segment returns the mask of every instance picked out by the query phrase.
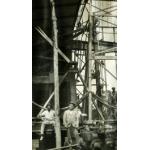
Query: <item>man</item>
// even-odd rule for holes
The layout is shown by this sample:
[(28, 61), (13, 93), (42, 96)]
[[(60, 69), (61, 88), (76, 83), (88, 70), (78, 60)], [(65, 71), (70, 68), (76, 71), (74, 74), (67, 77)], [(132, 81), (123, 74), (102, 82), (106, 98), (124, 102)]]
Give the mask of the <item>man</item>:
[[(112, 105), (117, 106), (117, 92), (115, 88), (116, 87), (112, 87), (111, 97), (112, 103)], [(114, 109), (113, 115), (114, 113), (114, 119), (118, 118), (117, 117), (117, 109)]]
[(69, 109), (64, 112), (63, 119), (63, 123), (66, 128), (67, 128), (67, 132), (68, 140), (69, 144), (77, 144), (79, 139), (79, 135), (78, 131), (79, 123), (81, 112), (80, 113), (79, 109), (75, 109), (75, 104), (74, 102), (70, 102), (69, 107)]
[(116, 106), (117, 104), (117, 93), (115, 89), (115, 87), (112, 87), (111, 97), (112, 99), (112, 104)]
[(47, 109), (40, 114), (40, 116), (43, 121), (41, 125), (41, 136), (40, 140), (43, 140), (44, 132), (44, 128), (45, 130), (46, 125), (51, 125), (53, 128), (55, 125), (55, 111), (52, 109), (50, 104), (48, 104)]

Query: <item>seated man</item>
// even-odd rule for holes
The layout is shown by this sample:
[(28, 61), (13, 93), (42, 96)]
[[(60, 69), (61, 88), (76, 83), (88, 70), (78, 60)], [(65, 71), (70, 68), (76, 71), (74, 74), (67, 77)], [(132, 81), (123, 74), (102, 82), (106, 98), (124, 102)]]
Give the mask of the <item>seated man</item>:
[(46, 125), (52, 125), (54, 128), (55, 124), (55, 111), (52, 109), (50, 104), (48, 104), (47, 108), (48, 109), (44, 111), (39, 115), (43, 121), (41, 125), (41, 136), (40, 140), (43, 140), (44, 130)]

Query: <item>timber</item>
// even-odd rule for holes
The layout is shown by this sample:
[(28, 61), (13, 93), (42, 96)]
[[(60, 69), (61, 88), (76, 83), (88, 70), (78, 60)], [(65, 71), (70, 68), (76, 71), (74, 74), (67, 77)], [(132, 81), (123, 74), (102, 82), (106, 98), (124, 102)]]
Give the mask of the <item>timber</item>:
[(75, 145), (70, 145), (61, 147), (49, 149), (47, 150), (55, 150), (64, 149), (72, 147), (75, 147), (79, 145), (77, 144), (73, 144)]
[(117, 58), (117, 56), (93, 56), (92, 59), (97, 60), (116, 60)]
[[(43, 108), (47, 108), (45, 107), (49, 104), (53, 97), (55, 93), (53, 92), (55, 91), (53, 91), (45, 103), (43, 107)], [(65, 78), (68, 74), (68, 72), (66, 72), (62, 78), (62, 79), (59, 84), (59, 86), (62, 84)], [(38, 116), (42, 113), (43, 109), (41, 109), (37, 116)]]
[(55, 98), (54, 96), (55, 110), (56, 118), (55, 125), (56, 141), (56, 148), (62, 147), (61, 146), (61, 137), (60, 122), (59, 114), (60, 110), (59, 101), (59, 80), (58, 65), (58, 48), (57, 33), (58, 32), (57, 27), (57, 21), (55, 9), (55, 4), (53, 0), (50, 1), (52, 5), (52, 15), (53, 27), (54, 33), (53, 54), (54, 59), (53, 59), (54, 75), (54, 90)]
[[(89, 37), (88, 50), (88, 61), (89, 59), (88, 64), (88, 90), (91, 91), (92, 87), (91, 83), (92, 81), (91, 74), (92, 64), (91, 57), (92, 53), (92, 49), (93, 33), (93, 24), (92, 9), (92, 0), (90, 0), (89, 11), (89, 35), (88, 39)], [(92, 120), (92, 97), (91, 93), (89, 93), (88, 102), (88, 115), (89, 115), (88, 117), (89, 121)]]
[[(39, 32), (44, 39), (52, 46), (55, 47), (54, 43), (53, 42), (44, 32), (40, 27), (36, 27), (35, 29)], [(56, 50), (58, 50), (58, 52), (69, 64), (70, 60), (57, 46)]]

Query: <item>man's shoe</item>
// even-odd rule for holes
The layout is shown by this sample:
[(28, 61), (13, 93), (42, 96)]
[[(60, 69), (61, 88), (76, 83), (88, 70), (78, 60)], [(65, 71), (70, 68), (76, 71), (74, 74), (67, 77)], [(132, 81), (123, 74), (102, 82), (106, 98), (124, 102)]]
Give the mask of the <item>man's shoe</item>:
[(41, 136), (40, 141), (44, 140), (43, 139), (43, 136)]

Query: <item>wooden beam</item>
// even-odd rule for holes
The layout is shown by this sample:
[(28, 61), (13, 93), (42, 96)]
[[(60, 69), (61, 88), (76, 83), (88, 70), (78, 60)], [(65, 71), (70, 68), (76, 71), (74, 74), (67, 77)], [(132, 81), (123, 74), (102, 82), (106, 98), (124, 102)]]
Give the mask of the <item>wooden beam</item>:
[(87, 2), (87, 0), (81, 0), (80, 5), (78, 12), (77, 17), (75, 24), (75, 26), (79, 26), (77, 25), (79, 24), (84, 11), (85, 6)]
[[(49, 104), (54, 95), (54, 91), (53, 91), (45, 103), (43, 107), (42, 105), (43, 108), (47, 108), (46, 107), (48, 104), (48, 102)], [(68, 74), (68, 72), (66, 72), (63, 76), (61, 80), (60, 79), (59, 87), (61, 85)], [(37, 117), (42, 113), (43, 109), (41, 109), (37, 116)]]
[(92, 0), (95, 1), (99, 1), (100, 3), (100, 1), (113, 2), (117, 2), (117, 0)]
[(61, 147), (49, 149), (47, 150), (57, 150), (69, 148), (78, 146), (78, 144), (73, 144), (75, 145), (70, 145)]
[(33, 101), (32, 102), (33, 104), (38, 107), (45, 110), (47, 109)]
[(93, 92), (91, 90), (90, 92), (93, 96), (94, 97), (100, 102), (107, 107), (115, 109), (117, 109), (117, 107), (115, 106), (109, 105), (108, 102), (105, 101), (100, 97)]
[(59, 116), (60, 112), (59, 95), (59, 81), (58, 64), (58, 50), (57, 31), (58, 33), (57, 26), (57, 22), (56, 13), (54, 0), (50, 0), (50, 1), (52, 5), (52, 17), (54, 36), (53, 35), (54, 40), (53, 45), (53, 59), (54, 75), (54, 90), (55, 98), (54, 96), (55, 110), (55, 115), (56, 113), (55, 119), (56, 117), (55, 121), (55, 125), (56, 141), (56, 148), (62, 147), (61, 146), (61, 133), (60, 124), (60, 120)]
[[(36, 27), (35, 29), (39, 32), (42, 37), (53, 47), (55, 46), (53, 42), (44, 32), (40, 27)], [(61, 56), (62, 56), (69, 64), (70, 60), (57, 46), (57, 49), (56, 49)]]
[(83, 95), (82, 93), (82, 97), (77, 101), (75, 108), (77, 106), (79, 106), (79, 104), (83, 102), (86, 98), (88, 96), (89, 92), (87, 92)]
[[(88, 61), (89, 59), (88, 63), (87, 68), (88, 66), (88, 90), (91, 91), (92, 89), (92, 74), (91, 76), (92, 72), (91, 73), (92, 66), (92, 62), (91, 58), (92, 56), (92, 52), (93, 36), (93, 23), (92, 8), (92, 0), (90, 0), (89, 3), (89, 29), (88, 44)], [(92, 119), (92, 95), (93, 94), (89, 93), (88, 100), (88, 120), (91, 121)]]
[(103, 121), (105, 120), (103, 114), (102, 113), (93, 99), (92, 100), (92, 101), (96, 109)]
[(117, 52), (117, 47), (112, 47), (114, 48), (108, 48), (104, 50), (100, 51), (96, 51), (94, 54), (96, 55), (101, 54), (114, 52)]
[[(106, 82), (105, 87), (106, 89), (105, 90), (107, 91), (107, 73), (105, 69), (104, 70), (105, 84)], [(106, 61), (104, 59), (104, 66), (106, 66)]]
[(111, 76), (117, 80), (117, 77), (112, 73), (103, 65), (102, 66)]
[[(86, 41), (76, 40), (72, 40), (74, 41), (66, 42), (66, 44), (64, 48), (67, 50), (83, 50), (84, 51), (88, 49), (88, 42)], [(116, 47), (117, 45), (118, 44), (114, 42), (104, 41), (98, 41), (99, 45), (102, 46), (110, 48)], [(93, 40), (93, 44), (97, 47), (98, 46), (97, 41), (95, 43)]]
[(83, 84), (87, 92), (88, 90), (88, 88), (82, 76), (78, 71), (77, 73), (79, 77), (80, 77), (81, 81)]
[(117, 60), (117, 56), (92, 56), (92, 59), (97, 60)]
[(117, 25), (109, 21), (102, 19), (100, 18), (102, 17), (94, 16), (96, 18), (102, 21), (110, 24), (116, 27), (117, 27)]

